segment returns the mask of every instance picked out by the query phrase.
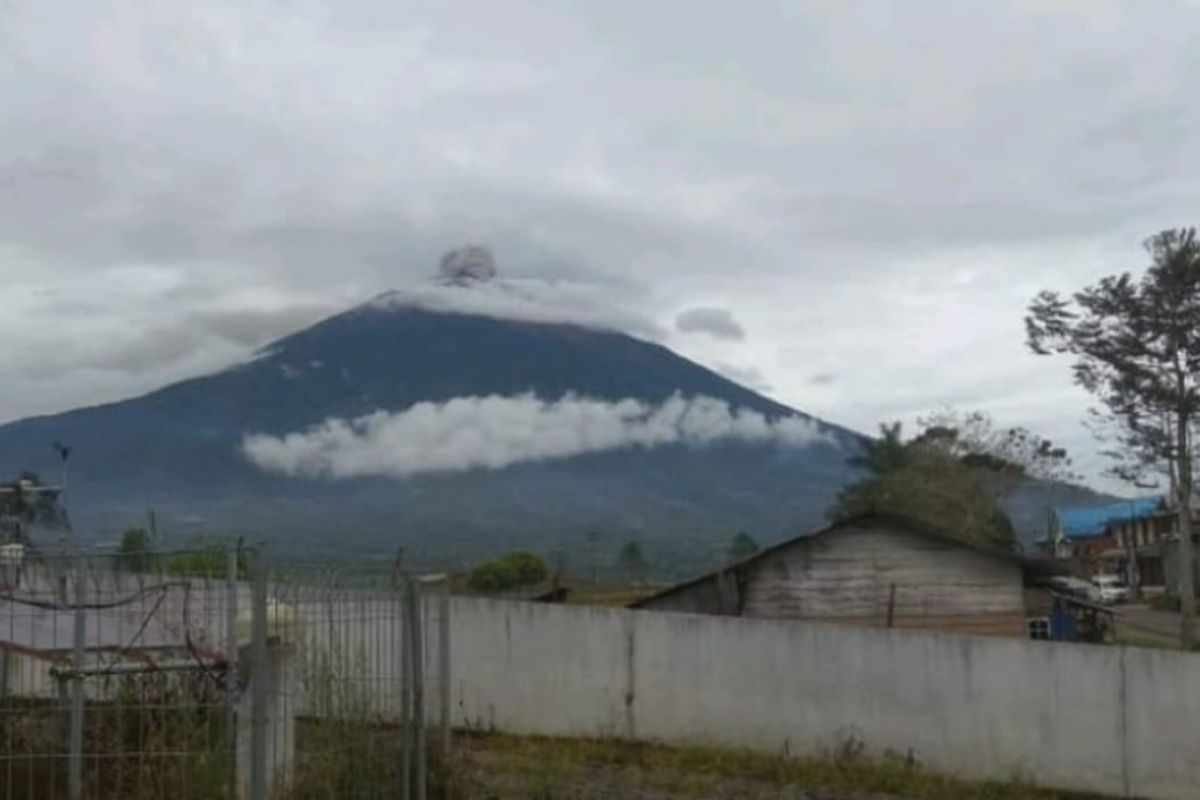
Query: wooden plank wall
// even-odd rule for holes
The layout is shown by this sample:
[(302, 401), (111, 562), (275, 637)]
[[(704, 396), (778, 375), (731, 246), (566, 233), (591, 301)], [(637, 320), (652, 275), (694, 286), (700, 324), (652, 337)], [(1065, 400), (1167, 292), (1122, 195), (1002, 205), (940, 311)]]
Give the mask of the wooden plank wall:
[(1021, 569), (1017, 563), (983, 554), (964, 546), (914, 533), (894, 524), (880, 521), (869, 525), (849, 527), (795, 543), (750, 565), (742, 611), (745, 616), (833, 621), (884, 626), (894, 585), (893, 625), (897, 627), (942, 629), (963, 632), (1019, 636), (1025, 634), (1025, 613)]

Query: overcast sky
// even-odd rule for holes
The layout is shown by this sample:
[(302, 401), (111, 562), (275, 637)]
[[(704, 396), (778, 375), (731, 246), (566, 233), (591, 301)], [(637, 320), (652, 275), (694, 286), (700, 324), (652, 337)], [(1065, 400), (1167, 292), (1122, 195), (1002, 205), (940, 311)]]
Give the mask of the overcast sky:
[(679, 2), (283, 1), (0, 0), (0, 370), (0, 421), (114, 399), (235, 361), (265, 342), (360, 300), (431, 276), (442, 251), (468, 241), (490, 244), (504, 274), (596, 283), (612, 302), (660, 322), (669, 345), (803, 410), (862, 430), (949, 404), (990, 410), (1002, 422), (1028, 424), (1072, 446), (1090, 472), (1096, 448), (1078, 423), (1089, 401), (1069, 383), (1068, 364), (1034, 357), (1023, 349), (1023, 306), (1041, 288), (1074, 289), (1106, 273), (1145, 266), (1140, 240), (1162, 227), (1197, 223), (1200, 162), (1186, 146), (1197, 127), (1200, 10), (1183, 2)]

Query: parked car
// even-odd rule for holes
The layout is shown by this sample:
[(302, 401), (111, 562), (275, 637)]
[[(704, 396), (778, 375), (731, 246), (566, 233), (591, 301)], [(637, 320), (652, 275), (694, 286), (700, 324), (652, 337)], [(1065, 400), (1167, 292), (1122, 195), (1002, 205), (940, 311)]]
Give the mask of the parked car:
[(1093, 577), (1091, 583), (1091, 599), (1095, 602), (1108, 605), (1126, 601), (1130, 598), (1129, 589), (1118, 575), (1098, 575)]

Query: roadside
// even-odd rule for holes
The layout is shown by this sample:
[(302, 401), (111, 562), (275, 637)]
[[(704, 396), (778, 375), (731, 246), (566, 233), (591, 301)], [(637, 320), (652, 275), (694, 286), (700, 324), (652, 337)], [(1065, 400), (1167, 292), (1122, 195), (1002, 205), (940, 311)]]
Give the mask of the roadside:
[(876, 762), (862, 757), (852, 743), (830, 760), (806, 760), (739, 751), (671, 747), (615, 740), (570, 740), (488, 735), (460, 735), (449, 770), (451, 793), (456, 800), (725, 800), (732, 798), (751, 800), (902, 800), (1078, 800), (1089, 796), (1056, 792), (1010, 783), (967, 783), (930, 773), (899, 758)]
[(1126, 604), (1119, 607), (1120, 615), (1116, 624), (1116, 643), (1129, 645), (1175, 649), (1179, 649), (1180, 612), (1158, 609), (1143, 603), (1137, 604)]
[(1152, 632), (1175, 636), (1179, 635), (1181, 614), (1179, 612), (1159, 609), (1143, 603), (1130, 603), (1119, 607), (1121, 614), (1121, 622)]

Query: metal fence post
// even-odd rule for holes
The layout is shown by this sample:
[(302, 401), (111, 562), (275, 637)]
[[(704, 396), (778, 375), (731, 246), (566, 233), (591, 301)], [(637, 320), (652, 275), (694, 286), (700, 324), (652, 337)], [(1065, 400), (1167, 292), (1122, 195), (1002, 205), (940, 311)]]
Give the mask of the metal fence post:
[(411, 662), (410, 673), (412, 684), (412, 718), (413, 726), (412, 746), (414, 766), (414, 800), (426, 800), (426, 729), (424, 694), (424, 657), (421, 595), (418, 591), (414, 581), (410, 581), (408, 586), (411, 641)]
[(237, 780), (237, 735), (236, 710), (238, 695), (238, 649), (237, 630), (238, 580), (239, 552), (237, 546), (230, 546), (227, 558), (226, 612), (226, 659), (225, 688), (226, 744), (229, 754), (229, 772), (231, 795), (236, 794)]
[(75, 606), (74, 610), (73, 655), (72, 664), (73, 668), (69, 734), (68, 779), (69, 800), (83, 800), (83, 756), (84, 708), (85, 703), (83, 677), (86, 631), (86, 619), (84, 605), (83, 579), (76, 575), (74, 583)]
[(401, 764), (401, 800), (412, 800), (412, 742), (413, 738), (411, 701), (412, 697), (411, 662), (412, 640), (409, 610), (409, 590), (411, 583), (406, 576), (402, 576), (397, 591), (400, 602), (400, 613), (401, 631), (400, 640), (401, 694), (400, 698)]
[(268, 772), (266, 756), (268, 684), (267, 677), (267, 559), (261, 544), (255, 553), (253, 580), (252, 637), (250, 652), (251, 730), (250, 800), (267, 800)]
[(452, 700), (450, 658), (450, 580), (448, 575), (443, 583), (440, 599), (439, 636), (439, 672), (441, 741), (440, 746), (442, 759), (448, 759), (451, 751), (451, 704)]

